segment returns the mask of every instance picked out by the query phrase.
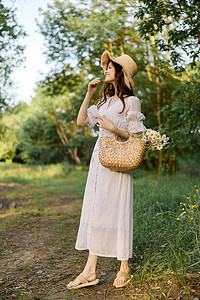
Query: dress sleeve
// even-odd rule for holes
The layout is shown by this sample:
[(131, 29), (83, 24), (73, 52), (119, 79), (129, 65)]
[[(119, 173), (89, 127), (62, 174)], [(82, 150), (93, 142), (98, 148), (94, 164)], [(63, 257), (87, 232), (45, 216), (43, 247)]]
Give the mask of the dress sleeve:
[(87, 115), (89, 119), (89, 123), (88, 124), (90, 127), (94, 127), (97, 122), (98, 116), (97, 118), (98, 110), (96, 105), (93, 105), (87, 109)]
[(141, 133), (146, 131), (146, 127), (143, 125), (143, 121), (145, 118), (145, 117), (141, 112), (141, 104), (140, 100), (136, 97), (131, 97), (129, 100), (127, 107), (126, 118), (128, 125), (127, 130), (133, 133)]

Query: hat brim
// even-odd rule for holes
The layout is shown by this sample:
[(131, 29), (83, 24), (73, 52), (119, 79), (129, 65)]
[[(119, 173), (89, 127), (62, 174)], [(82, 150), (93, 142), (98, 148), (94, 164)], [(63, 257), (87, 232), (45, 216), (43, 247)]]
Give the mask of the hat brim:
[(102, 55), (101, 58), (101, 65), (104, 71), (107, 69), (108, 63), (110, 60), (116, 63), (121, 66), (124, 73), (131, 85), (133, 91), (134, 89), (134, 84), (133, 80), (130, 75), (128, 71), (123, 67), (124, 66), (120, 64), (114, 56), (112, 56), (108, 50), (105, 50)]

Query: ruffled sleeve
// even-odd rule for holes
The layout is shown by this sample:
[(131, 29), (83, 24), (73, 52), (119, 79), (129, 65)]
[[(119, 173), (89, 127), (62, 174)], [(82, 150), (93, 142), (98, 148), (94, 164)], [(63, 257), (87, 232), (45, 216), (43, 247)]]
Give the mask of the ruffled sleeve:
[(97, 116), (98, 112), (97, 106), (95, 105), (93, 105), (87, 109), (87, 115), (89, 119), (89, 123), (87, 124), (91, 127), (94, 127), (97, 122), (98, 118)]
[(130, 97), (129, 101), (127, 106), (126, 119), (128, 123), (127, 130), (133, 133), (141, 133), (146, 131), (146, 127), (143, 125), (143, 121), (145, 118), (145, 117), (141, 112), (141, 105), (140, 100), (136, 97)]

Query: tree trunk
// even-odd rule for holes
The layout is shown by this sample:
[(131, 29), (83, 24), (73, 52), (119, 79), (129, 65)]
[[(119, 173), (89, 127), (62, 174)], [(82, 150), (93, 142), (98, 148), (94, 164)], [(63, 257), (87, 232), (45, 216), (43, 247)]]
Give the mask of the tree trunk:
[(176, 168), (176, 160), (175, 158), (172, 162), (172, 176), (175, 176)]
[(63, 145), (66, 145), (66, 143), (62, 136), (62, 134), (58, 126), (56, 126), (56, 131)]
[[(168, 23), (169, 25), (168, 18), (167, 16), (166, 21), (166, 36), (165, 34), (166, 39), (166, 43), (168, 46), (168, 41), (169, 39), (168, 34), (169, 30), (169, 26)], [(169, 61), (170, 57), (169, 49), (166, 53), (166, 57), (167, 63)]]
[(160, 130), (161, 119), (161, 115), (160, 112), (159, 112), (161, 108), (161, 103), (160, 105), (161, 99), (161, 91), (160, 84), (159, 71), (157, 66), (157, 62), (155, 60), (156, 66), (155, 64), (156, 78), (156, 87), (157, 93), (156, 100), (157, 116), (158, 126)]
[(147, 41), (145, 41), (146, 47), (147, 62), (146, 66), (146, 70), (148, 78), (149, 81), (152, 82), (152, 77), (150, 67), (149, 52), (148, 44)]
[(175, 176), (176, 170), (176, 157), (174, 153), (170, 153), (170, 155), (168, 161), (168, 166), (170, 167), (172, 176)]
[(148, 167), (147, 160), (143, 160), (142, 163), (143, 170), (148, 171)]
[(161, 121), (161, 115), (159, 111), (160, 111), (161, 107), (161, 90), (160, 85), (159, 68), (157, 62), (156, 55), (155, 42), (155, 38), (152, 36), (151, 38), (153, 54), (154, 64), (155, 68), (156, 84), (156, 89), (157, 93), (156, 100), (157, 119), (158, 123), (158, 127), (160, 127)]
[(157, 166), (157, 174), (160, 175), (161, 174), (162, 164), (162, 151), (158, 151), (158, 155)]
[(73, 160), (74, 162), (75, 160), (76, 164), (80, 164), (80, 159), (77, 154), (77, 150), (78, 150), (76, 146), (74, 149), (68, 149), (68, 152)]
[[(69, 141), (65, 132), (66, 132), (66, 130), (65, 125), (63, 121), (61, 121), (58, 123), (54, 115), (52, 113), (51, 117), (56, 127), (56, 131), (63, 145), (68, 145), (69, 143)], [(77, 154), (77, 150), (78, 150), (76, 146), (75, 145), (74, 149), (68, 149), (68, 153), (69, 153), (72, 159), (76, 164), (80, 164), (80, 159)], [(76, 125), (76, 124), (74, 124), (75, 128), (76, 131)], [(76, 132), (74, 133), (76, 136)]]
[[(161, 116), (160, 112), (161, 106), (161, 89), (160, 85), (159, 68), (157, 62), (157, 61), (156, 57), (157, 53), (155, 46), (155, 38), (152, 36), (151, 38), (152, 46), (155, 71), (156, 81), (156, 92), (157, 90), (156, 99), (156, 103), (157, 119), (159, 131), (161, 128), (160, 129), (161, 120)], [(157, 169), (157, 173), (159, 174), (161, 173), (162, 163), (162, 153), (160, 150), (158, 153)]]

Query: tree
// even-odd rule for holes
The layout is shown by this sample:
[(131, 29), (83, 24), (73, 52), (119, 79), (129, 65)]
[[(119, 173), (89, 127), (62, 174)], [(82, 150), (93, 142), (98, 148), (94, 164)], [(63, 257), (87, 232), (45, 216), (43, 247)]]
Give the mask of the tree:
[(55, 133), (55, 126), (46, 116), (39, 114), (30, 116), (23, 121), (20, 128), (19, 135), (19, 141), (18, 150), (19, 154), (18, 157), (27, 163), (32, 164), (44, 164), (61, 162), (63, 160), (63, 156), (62, 145), (59, 141), (58, 137)]
[(86, 85), (84, 77), (84, 74), (74, 75), (72, 69), (70, 75), (67, 70), (65, 72), (52, 76), (45, 81), (40, 83), (40, 85), (36, 90), (36, 94), (31, 103), (27, 117), (22, 123), (19, 138), (20, 143), (18, 149), (21, 153), (20, 156), (26, 161), (30, 163), (48, 163), (59, 162), (66, 159), (74, 164), (80, 164), (80, 160), (86, 153), (91, 147), (84, 150), (86, 144), (88, 140), (90, 129), (86, 127), (77, 129), (76, 118), (82, 98), (82, 90)]
[(21, 103), (12, 108), (7, 109), (5, 113), (2, 116), (0, 122), (0, 160), (12, 160), (15, 156), (17, 147), (19, 143), (18, 136), (20, 128), (21, 122), (26, 114), (28, 106), (26, 103)]
[(120, 55), (125, 52), (141, 59), (138, 54), (142, 52), (140, 37), (137, 31), (128, 20), (129, 16), (128, 8), (120, 1), (97, 0), (93, 1), (79, 1), (79, 3), (73, 4), (68, 1), (54, 1), (53, 5), (48, 5), (48, 11), (40, 11), (43, 18), (42, 22), (38, 24), (40, 31), (45, 38), (46, 52), (48, 61), (58, 63), (61, 69), (67, 64), (75, 66), (78, 72), (81, 68), (90, 75), (99, 74), (101, 69), (99, 62), (102, 53), (105, 49), (109, 50), (116, 55)]
[[(183, 150), (182, 145), (177, 141), (192, 141), (197, 145), (195, 138), (197, 133), (191, 125), (191, 117), (198, 114), (198, 106), (189, 105), (184, 95), (188, 95), (188, 83), (192, 86), (191, 92), (199, 89), (199, 79), (193, 77), (193, 73), (198, 74), (197, 63), (200, 52), (200, 25), (200, 5), (199, 1), (195, 1), (179, 0), (175, 2), (173, 0), (161, 1), (148, 1), (144, 0), (139, 2), (141, 4), (136, 15), (140, 19), (139, 28), (141, 37), (145, 39), (147, 44), (151, 43), (153, 47), (153, 56), (156, 51), (161, 51), (165, 55), (165, 59), (161, 58), (154, 63), (156, 76), (157, 88), (157, 105), (158, 127), (168, 131), (171, 135), (171, 146), (169, 149), (169, 164), (172, 169), (172, 173), (175, 174), (176, 156)], [(177, 85), (171, 92), (170, 98), (166, 93), (164, 88), (162, 97), (160, 97), (163, 84), (168, 86), (169, 80), (165, 79), (171, 77)], [(182, 105), (186, 100), (188, 113), (183, 112), (183, 107)], [(158, 152), (160, 156), (158, 161), (161, 169), (162, 163), (162, 153)], [(178, 130), (174, 127), (177, 123), (181, 126)], [(190, 148), (188, 143), (183, 142), (185, 147)], [(190, 71), (190, 65), (194, 70)], [(160, 105), (162, 100), (164, 105)], [(198, 99), (195, 97), (194, 102)], [(149, 70), (151, 68), (149, 63)]]
[(195, 82), (198, 78), (192, 77), (194, 78), (190, 82), (186, 82), (178, 87), (172, 94), (172, 99), (173, 101), (171, 105), (166, 105), (162, 110), (165, 120), (162, 126), (167, 132), (171, 132), (170, 135), (171, 142), (170, 149), (169, 164), (172, 168), (172, 173), (175, 174), (176, 156), (182, 154), (187, 152), (196, 150), (197, 152), (200, 147), (199, 134), (200, 136), (200, 103), (199, 99), (200, 91), (200, 78), (199, 76), (199, 82)]
[(0, 75), (1, 79), (0, 86), (0, 109), (6, 105), (6, 99), (8, 99), (8, 91), (12, 83), (10, 76), (14, 69), (19, 66), (23, 59), (22, 54), (23, 54), (24, 46), (20, 45), (19, 41), (21, 37), (26, 36), (21, 26), (17, 24), (15, 12), (14, 10), (7, 7), (0, 0)]
[[(175, 66), (177, 70), (183, 70), (183, 63), (185, 63), (185, 55), (191, 60), (193, 66), (199, 60), (200, 50), (200, 2), (196, 0), (179, 0), (175, 1), (171, 0), (140, 0), (141, 5), (136, 15), (141, 20), (139, 28), (142, 37), (148, 40), (153, 36), (156, 37), (155, 43), (159, 50), (169, 53), (171, 65)], [(162, 36), (167, 32), (167, 40)]]

